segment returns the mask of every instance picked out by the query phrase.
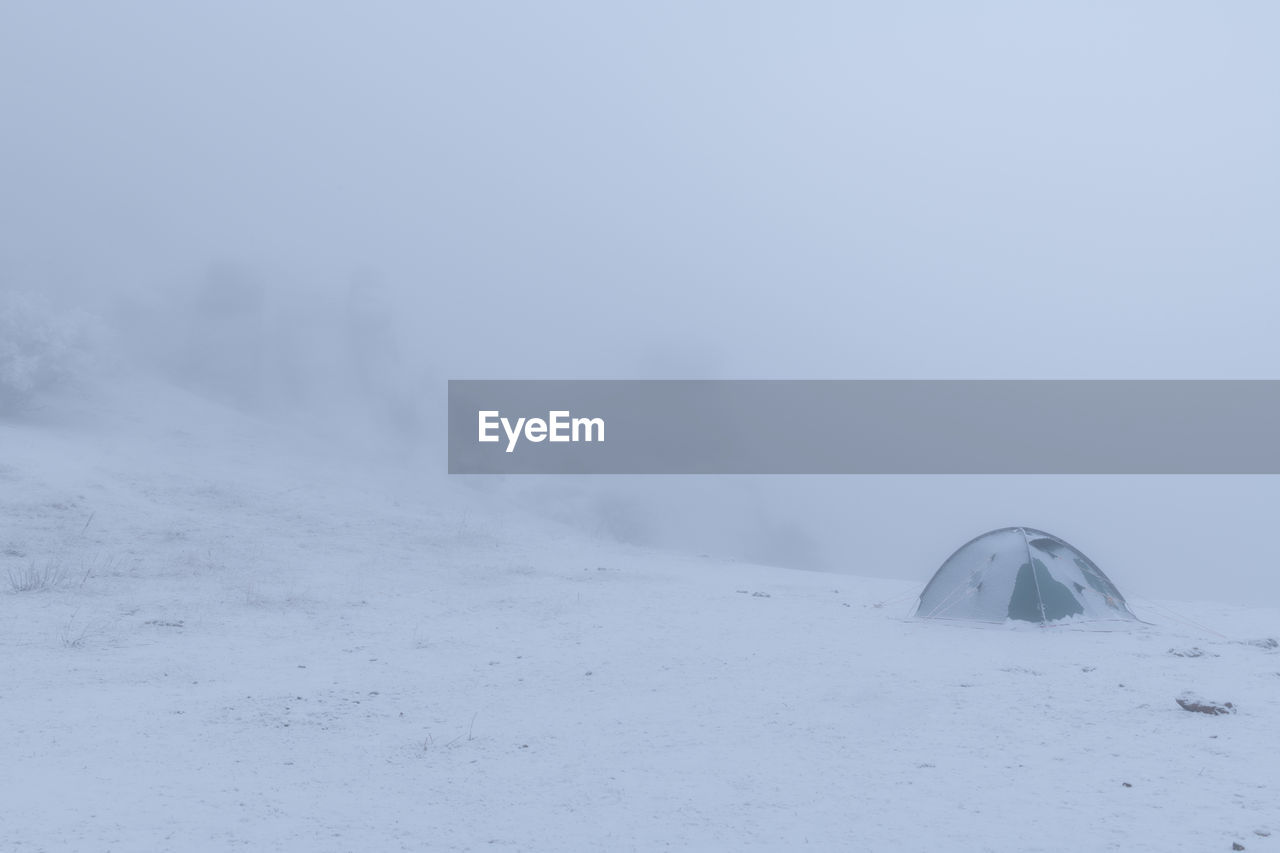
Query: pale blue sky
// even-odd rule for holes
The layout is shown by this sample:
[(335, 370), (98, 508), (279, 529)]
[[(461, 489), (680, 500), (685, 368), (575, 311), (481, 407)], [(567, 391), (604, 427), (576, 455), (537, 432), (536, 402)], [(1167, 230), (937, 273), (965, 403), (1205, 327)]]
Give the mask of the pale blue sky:
[[(370, 266), (413, 297), (462, 364), (500, 374), (501, 355), (462, 334), (488, 325), (525, 352), (527, 372), (566, 375), (584, 343), (639, 350), (651, 342), (697, 350), (724, 375), (1149, 376), (1272, 375), (1280, 222), (1280, 55), (1274, 50), (1280, 14), (1265, 3), (860, 4), (127, 3), (7, 4), (0, 13), (0, 185), (0, 263), (13, 274), (52, 269), (83, 279), (164, 282), (223, 257), (314, 280)], [(1047, 326), (1069, 332), (1040, 344)]]

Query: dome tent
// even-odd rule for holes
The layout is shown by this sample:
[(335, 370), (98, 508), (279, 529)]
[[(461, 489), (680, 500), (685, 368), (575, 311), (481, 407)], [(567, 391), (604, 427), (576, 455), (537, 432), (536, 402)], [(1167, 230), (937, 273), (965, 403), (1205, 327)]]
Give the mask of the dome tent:
[(1117, 588), (1095, 564), (1070, 544), (1045, 532), (1029, 528), (1011, 527), (988, 532), (963, 545), (942, 564), (921, 594), (915, 615), (922, 618), (951, 619), (1000, 623), (1010, 619), (1044, 624), (1074, 617), (1086, 620), (1137, 620)]

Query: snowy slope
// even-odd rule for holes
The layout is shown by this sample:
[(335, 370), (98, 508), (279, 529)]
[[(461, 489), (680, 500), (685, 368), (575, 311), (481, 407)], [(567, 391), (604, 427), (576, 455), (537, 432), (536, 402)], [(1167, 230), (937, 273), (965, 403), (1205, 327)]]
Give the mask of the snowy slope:
[[(528, 517), (459, 486), (369, 471), (328, 458), (323, 446), (178, 392), (142, 389), (131, 399), (0, 424), (0, 749), (0, 850), (608, 850), (701, 849), (1133, 851), (1280, 850), (1280, 652), (1244, 642), (1280, 634), (1280, 612), (1201, 604), (1134, 604), (1154, 624), (1120, 632), (962, 627), (907, 619), (917, 585), (779, 569), (630, 549)], [(1173, 702), (1186, 689), (1239, 708), (1232, 716), (1189, 714)]]

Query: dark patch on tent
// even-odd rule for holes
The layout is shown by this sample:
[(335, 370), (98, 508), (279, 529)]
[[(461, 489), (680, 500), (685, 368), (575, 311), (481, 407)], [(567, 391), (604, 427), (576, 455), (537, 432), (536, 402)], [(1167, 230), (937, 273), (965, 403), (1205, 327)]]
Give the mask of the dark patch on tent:
[(1043, 562), (1037, 559), (1020, 566), (1008, 607), (1008, 618), (1022, 621), (1039, 622), (1051, 621), (1083, 613), (1084, 609), (1068, 588), (1050, 575)]

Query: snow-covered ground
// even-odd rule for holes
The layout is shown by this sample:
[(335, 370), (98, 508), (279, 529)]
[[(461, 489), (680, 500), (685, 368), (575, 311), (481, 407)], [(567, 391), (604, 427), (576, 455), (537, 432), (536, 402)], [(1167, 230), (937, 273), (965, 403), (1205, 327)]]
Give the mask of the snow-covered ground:
[[(625, 547), (524, 514), (481, 492), (404, 473), (374, 472), (328, 457), (323, 444), (177, 391), (143, 388), (122, 402), (45, 410), (0, 424), (0, 848), (7, 850), (778, 850), (1149, 851), (1280, 850), (1280, 651), (1247, 642), (1280, 635), (1280, 612), (1206, 604), (1133, 602), (1150, 625), (1117, 631), (975, 628), (910, 620), (913, 597), (935, 566), (919, 566), (919, 584), (781, 569)], [(1187, 713), (1173, 701), (1187, 689), (1239, 709), (1230, 716)]]

